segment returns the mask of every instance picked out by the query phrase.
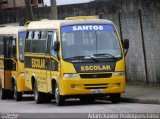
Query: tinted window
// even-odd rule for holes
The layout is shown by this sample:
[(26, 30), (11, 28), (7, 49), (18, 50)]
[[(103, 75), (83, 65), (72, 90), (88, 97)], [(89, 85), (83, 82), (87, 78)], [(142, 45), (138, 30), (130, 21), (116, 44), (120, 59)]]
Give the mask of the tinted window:
[(38, 46), (39, 36), (40, 32), (39, 31), (35, 31), (34, 34), (34, 36), (31, 42), (31, 52), (34, 53), (38, 53)]
[(5, 37), (1, 36), (0, 37), (0, 55), (3, 55), (4, 53), (4, 39), (3, 38)]
[(25, 52), (36, 53), (45, 53), (46, 51), (46, 44), (47, 40), (46, 42), (47, 38), (47, 31), (29, 31), (28, 36), (28, 38), (26, 40)]
[(14, 39), (10, 38), (11, 42), (11, 57), (17, 58), (16, 57), (16, 38), (12, 38)]
[(47, 53), (50, 54), (51, 54), (51, 50), (50, 52), (51, 46), (52, 36), (53, 32), (49, 32), (48, 34), (47, 47)]
[(52, 46), (51, 55), (55, 56), (56, 58), (58, 54), (58, 52), (56, 50), (55, 52), (53, 48), (54, 46), (54, 42), (58, 40), (57, 38), (57, 34), (58, 33), (54, 32), (52, 38)]
[(47, 36), (47, 32), (46, 31), (42, 31), (40, 36), (41, 36), (39, 40), (38, 47), (38, 53), (45, 53), (46, 52), (46, 48)]
[(30, 49), (31, 45), (31, 42), (33, 33), (34, 32), (30, 31), (29, 30), (28, 37), (25, 42), (25, 52), (31, 52), (31, 47)]
[(51, 56), (55, 56), (56, 58), (58, 53), (55, 51), (54, 50), (54, 43), (57, 39), (57, 35), (56, 32), (48, 32), (47, 46), (47, 53), (53, 55)]
[(8, 58), (12, 57), (16, 58), (16, 38), (10, 37), (5, 37), (5, 48), (4, 46), (5, 50), (4, 49), (5, 53), (5, 57), (9, 57)]

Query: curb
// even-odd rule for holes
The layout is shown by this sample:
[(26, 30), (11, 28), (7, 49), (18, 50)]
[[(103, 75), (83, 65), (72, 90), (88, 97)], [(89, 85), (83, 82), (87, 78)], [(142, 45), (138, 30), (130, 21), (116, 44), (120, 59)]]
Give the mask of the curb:
[(143, 99), (131, 98), (121, 97), (121, 102), (135, 103), (148, 104), (159, 104), (160, 106), (160, 100), (156, 99)]

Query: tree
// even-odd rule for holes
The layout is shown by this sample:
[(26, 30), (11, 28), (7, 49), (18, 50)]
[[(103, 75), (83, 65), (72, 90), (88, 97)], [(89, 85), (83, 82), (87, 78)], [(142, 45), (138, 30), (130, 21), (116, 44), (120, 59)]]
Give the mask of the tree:
[(32, 8), (31, 4), (31, 0), (25, 0), (25, 3), (27, 12), (28, 20), (33, 21), (34, 19)]
[(51, 19), (58, 19), (57, 9), (56, 0), (51, 0)]

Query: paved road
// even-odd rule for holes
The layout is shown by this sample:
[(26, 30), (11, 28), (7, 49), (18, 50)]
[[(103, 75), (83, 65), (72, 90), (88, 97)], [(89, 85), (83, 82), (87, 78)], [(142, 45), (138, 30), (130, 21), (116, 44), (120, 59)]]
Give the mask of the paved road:
[(110, 101), (102, 100), (96, 100), (95, 103), (91, 104), (82, 104), (77, 100), (72, 101), (74, 100), (67, 101), (65, 105), (60, 107), (56, 106), (55, 102), (53, 99), (52, 103), (46, 104), (35, 104), (34, 100), (33, 102), (33, 97), (25, 97), (25, 99), (23, 101), (17, 102), (13, 100), (0, 100), (0, 112), (3, 113), (160, 113), (160, 105), (152, 104), (141, 104), (131, 103), (127, 103), (111, 104)]

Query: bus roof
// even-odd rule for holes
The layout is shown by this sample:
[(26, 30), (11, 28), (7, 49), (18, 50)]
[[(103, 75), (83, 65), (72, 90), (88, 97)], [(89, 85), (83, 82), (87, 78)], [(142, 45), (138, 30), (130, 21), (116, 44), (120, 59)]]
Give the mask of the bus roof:
[(8, 26), (4, 27), (0, 27), (0, 35), (3, 35), (1, 34), (6, 35), (10, 35), (8, 34), (12, 35), (10, 34), (15, 35), (19, 33), (17, 32), (24, 31), (26, 30), (26, 27), (22, 26)]
[(36, 21), (30, 22), (30, 23), (27, 28), (28, 29), (30, 30), (35, 29), (57, 29), (61, 27), (62, 26), (76, 25), (77, 23), (77, 25), (84, 24), (113, 24), (112, 22), (108, 20), (98, 19), (82, 19), (78, 20), (48, 20)]

